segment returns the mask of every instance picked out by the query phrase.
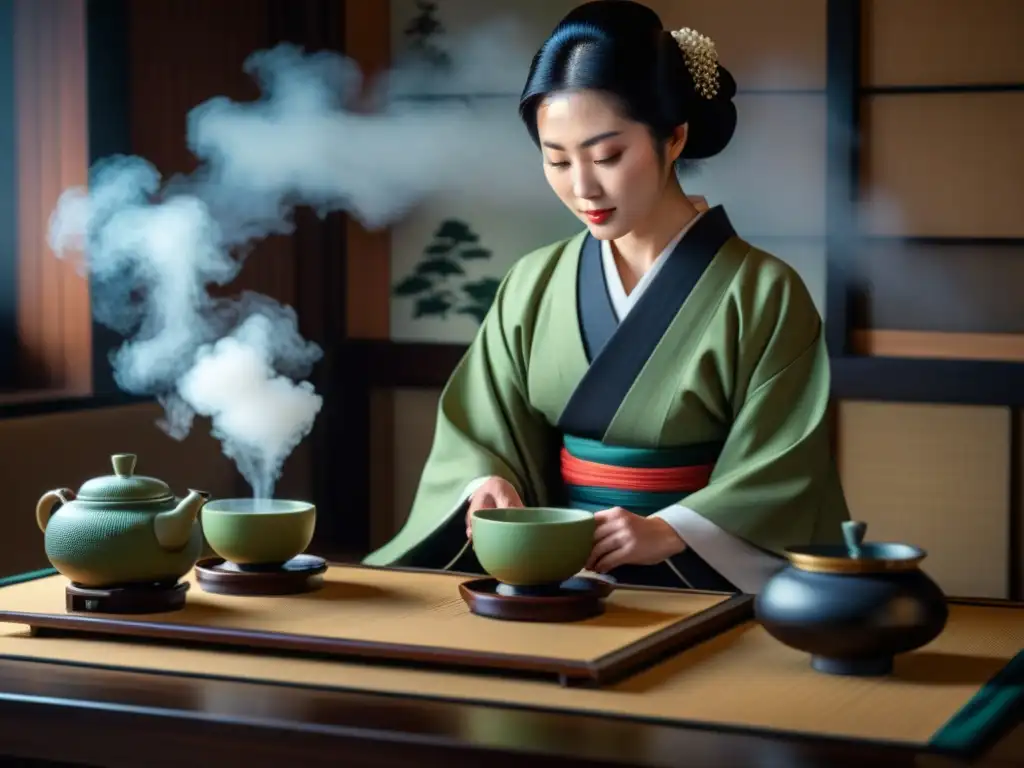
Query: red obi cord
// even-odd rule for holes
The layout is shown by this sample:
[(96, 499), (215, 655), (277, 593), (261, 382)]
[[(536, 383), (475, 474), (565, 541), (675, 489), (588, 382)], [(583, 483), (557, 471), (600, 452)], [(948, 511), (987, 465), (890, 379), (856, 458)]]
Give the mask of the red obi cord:
[(707, 486), (715, 464), (662, 468), (631, 468), (597, 463), (577, 458), (564, 447), (561, 451), (561, 472), (563, 480), (568, 486), (593, 487), (637, 491), (662, 492), (692, 492)]

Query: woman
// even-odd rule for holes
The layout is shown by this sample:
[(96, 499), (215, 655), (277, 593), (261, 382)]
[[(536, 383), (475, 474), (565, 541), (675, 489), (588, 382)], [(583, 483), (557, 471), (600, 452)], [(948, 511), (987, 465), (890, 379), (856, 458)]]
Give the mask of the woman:
[(480, 571), (470, 547), (472, 512), (480, 508), (557, 505), (593, 510), (598, 521), (589, 569), (629, 583), (754, 592), (782, 565), (785, 546), (840, 540), (840, 522), (849, 515), (830, 454), (826, 417), (830, 373), (821, 319), (800, 277), (788, 265), (739, 238), (720, 206), (700, 214), (682, 190), (675, 171), (680, 162), (714, 156), (727, 146), (736, 125), (735, 82), (717, 62), (712, 42), (689, 29), (670, 34), (653, 11), (635, 2), (602, 0), (582, 5), (563, 19), (533, 60), (519, 113), (541, 153), (547, 180), (559, 199), (586, 224), (586, 231), (525, 256), (510, 270), (481, 329), (442, 393), (433, 444), (409, 520), (393, 540), (367, 558), (366, 563)]

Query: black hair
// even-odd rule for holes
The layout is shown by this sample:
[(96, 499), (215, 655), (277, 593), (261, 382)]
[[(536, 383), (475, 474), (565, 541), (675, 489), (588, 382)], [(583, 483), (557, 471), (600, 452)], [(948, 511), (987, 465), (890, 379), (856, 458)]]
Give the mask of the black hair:
[(682, 51), (669, 31), (665, 30), (659, 16), (651, 8), (631, 0), (594, 0), (576, 8), (564, 17), (534, 57), (520, 101), (519, 112), (535, 144), (539, 144), (536, 109), (544, 97), (556, 91), (594, 89), (613, 96), (628, 118), (646, 125), (661, 148), (679, 125), (688, 123), (688, 136), (680, 160), (704, 159), (718, 154), (727, 146), (735, 131), (737, 116), (733, 100), (737, 88), (731, 75), (724, 67), (718, 66), (719, 87), (717, 95), (708, 100), (698, 92)]

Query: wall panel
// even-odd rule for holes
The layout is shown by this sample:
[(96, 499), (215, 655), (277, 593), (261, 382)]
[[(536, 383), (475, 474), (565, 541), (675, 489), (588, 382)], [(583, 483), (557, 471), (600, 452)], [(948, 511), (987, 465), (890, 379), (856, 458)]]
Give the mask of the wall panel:
[(863, 243), (859, 251), (856, 277), (870, 295), (870, 305), (865, 308), (865, 319), (871, 328), (915, 331), (1024, 334), (1024, 314), (1020, 286), (1024, 285), (1024, 243), (994, 244), (975, 243), (938, 245), (934, 244), (882, 240)]
[(1024, 81), (1024, 57), (1020, 57), (1020, 42), (1024, 35), (1024, 4), (1015, 0), (863, 0), (865, 49), (863, 60), (863, 81), (868, 86), (887, 86), (1016, 83)]
[[(395, 510), (399, 507), (395, 500), (400, 494), (402, 478), (396, 476), (396, 448), (410, 438), (406, 433), (409, 428), (408, 420), (400, 421), (401, 414), (396, 403), (396, 394), (393, 390), (377, 389), (371, 393), (369, 450), (370, 456), (370, 547), (375, 548), (383, 545), (394, 535), (401, 523), (395, 516)], [(399, 423), (403, 424), (401, 432), (395, 426)]]
[(823, 0), (771, 0), (753, 3), (746, 0), (718, 0), (712, 3), (701, 0), (645, 0), (658, 12), (667, 28), (691, 27), (713, 38), (721, 57), (744, 90), (824, 90), (826, 83), (826, 42), (825, 38), (826, 4)]
[(1017, 145), (1024, 126), (1023, 67), (1015, 50), (1024, 25), (1024, 5), (1010, 0), (981, 0), (969, 4), (948, 0), (870, 0), (864, 3), (861, 173), (863, 240), (849, 272), (855, 286), (852, 351), (876, 356), (1024, 362), (1024, 307), (1017, 298), (1024, 231), (1019, 214), (1023, 201), (1024, 156)]
[(433, 388), (393, 388), (373, 391), (370, 448), (373, 468), (371, 478), (371, 541), (374, 548), (387, 542), (403, 525), (411, 508), (423, 468), (430, 451), (434, 433), (437, 408), (441, 390)]
[(1024, 201), (1024, 152), (1020, 152), (1020, 138), (1024, 133), (1024, 93), (980, 93), (884, 95), (866, 97), (863, 103), (863, 184), (872, 202), (863, 222), (867, 234), (890, 236), (945, 237), (1024, 237), (1024, 219), (1019, 214)]
[(739, 118), (733, 142), (720, 156), (698, 163), (690, 178), (683, 177), (687, 191), (706, 196), (712, 204), (724, 204), (740, 234), (747, 236), (825, 236), (825, 227), (827, 111), (824, 94), (764, 94), (740, 94), (735, 101)]
[(868, 522), (870, 539), (904, 541), (925, 548), (929, 554), (923, 565), (948, 594), (997, 598), (1008, 596), (1010, 487), (1010, 414), (1007, 408), (844, 402), (839, 405), (838, 432), (839, 467), (853, 518)]
[(23, 388), (45, 388), (83, 395), (91, 390), (91, 321), (88, 281), (81, 276), (77, 262), (57, 259), (47, 244), (48, 220), (63, 189), (87, 184), (88, 134), (84, 0), (54, 0), (45, 4), (36, 0), (13, 0), (16, 134), (17, 138), (17, 222), (17, 320), (19, 368), (18, 383)]

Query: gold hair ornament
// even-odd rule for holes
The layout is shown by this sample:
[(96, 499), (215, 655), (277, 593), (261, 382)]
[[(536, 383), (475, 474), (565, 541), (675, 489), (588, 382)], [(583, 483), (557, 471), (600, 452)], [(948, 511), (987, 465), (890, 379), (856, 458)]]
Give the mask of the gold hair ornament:
[(697, 92), (707, 99), (712, 99), (717, 95), (719, 87), (718, 62), (718, 56), (714, 42), (708, 37), (690, 28), (684, 28), (670, 32), (684, 55), (687, 67), (694, 82)]

